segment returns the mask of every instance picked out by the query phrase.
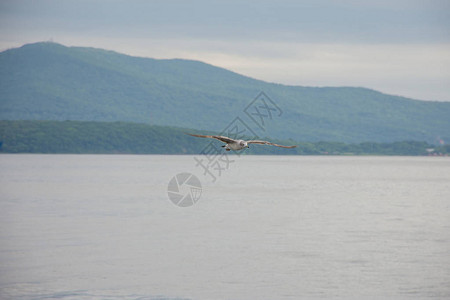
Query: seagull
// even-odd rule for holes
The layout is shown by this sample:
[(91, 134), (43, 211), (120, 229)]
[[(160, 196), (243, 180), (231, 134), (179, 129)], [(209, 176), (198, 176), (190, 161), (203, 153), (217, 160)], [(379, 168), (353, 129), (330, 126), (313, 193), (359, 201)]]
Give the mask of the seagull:
[(285, 146), (261, 140), (247, 140), (249, 141), (241, 140), (236, 140), (228, 137), (215, 135), (202, 135), (185, 133), (187, 134), (196, 137), (207, 138), (211, 138), (219, 140), (227, 144), (222, 146), (223, 147), (224, 147), (226, 151), (234, 150), (235, 151), (241, 150), (245, 148), (249, 148), (248, 144), (259, 144), (270, 145), (285, 148), (293, 148), (297, 147), (296, 145), (292, 146)]

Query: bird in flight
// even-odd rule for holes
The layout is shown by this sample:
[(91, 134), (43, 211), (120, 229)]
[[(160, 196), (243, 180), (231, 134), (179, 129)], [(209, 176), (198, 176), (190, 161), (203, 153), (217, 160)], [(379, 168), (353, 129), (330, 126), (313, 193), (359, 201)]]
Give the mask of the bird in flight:
[(284, 148), (293, 148), (297, 147), (296, 145), (292, 146), (285, 146), (273, 143), (267, 141), (257, 140), (247, 140), (249, 141), (241, 140), (236, 140), (228, 137), (215, 135), (204, 135), (192, 134), (186, 133), (189, 135), (196, 137), (207, 138), (211, 138), (219, 140), (225, 143), (226, 144), (221, 147), (224, 147), (226, 151), (234, 150), (235, 151), (241, 150), (245, 148), (249, 148), (248, 144), (257, 144), (270, 145), (279, 147)]

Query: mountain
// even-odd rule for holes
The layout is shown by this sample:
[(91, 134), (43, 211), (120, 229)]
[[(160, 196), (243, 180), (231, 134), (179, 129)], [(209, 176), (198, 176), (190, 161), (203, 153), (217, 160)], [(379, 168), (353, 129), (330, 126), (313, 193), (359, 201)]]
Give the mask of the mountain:
[[(180, 59), (161, 60), (128, 56), (110, 51), (90, 48), (68, 47), (53, 43), (45, 42), (25, 45), (19, 48), (7, 50), (0, 53), (0, 120), (68, 120), (91, 121), (122, 121), (173, 126), (220, 132), (236, 118), (256, 135), (262, 137), (267, 136), (301, 141), (384, 142), (415, 140), (435, 143), (437, 138), (450, 140), (450, 103), (413, 100), (402, 97), (383, 94), (370, 89), (346, 87), (323, 88), (280, 85), (249, 78), (230, 71), (200, 62)], [(264, 98), (271, 111), (263, 107), (260, 97), (248, 109), (249, 114), (259, 112), (267, 117), (246, 114), (244, 109), (262, 92), (270, 98)]]

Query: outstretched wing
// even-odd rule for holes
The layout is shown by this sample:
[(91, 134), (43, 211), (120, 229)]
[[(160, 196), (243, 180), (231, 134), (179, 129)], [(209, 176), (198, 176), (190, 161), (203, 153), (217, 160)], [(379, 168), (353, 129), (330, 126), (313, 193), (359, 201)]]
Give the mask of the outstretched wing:
[(228, 143), (232, 143), (236, 142), (236, 140), (226, 137), (222, 136), (210, 135), (203, 135), (193, 134), (185, 133), (187, 134), (196, 137), (209, 138), (213, 138), (221, 141), (228, 144)]
[(246, 144), (258, 144), (271, 145), (284, 148), (293, 148), (297, 147), (296, 145), (290, 146), (285, 146), (273, 143), (267, 141), (257, 140), (251, 140), (246, 142), (248, 143)]

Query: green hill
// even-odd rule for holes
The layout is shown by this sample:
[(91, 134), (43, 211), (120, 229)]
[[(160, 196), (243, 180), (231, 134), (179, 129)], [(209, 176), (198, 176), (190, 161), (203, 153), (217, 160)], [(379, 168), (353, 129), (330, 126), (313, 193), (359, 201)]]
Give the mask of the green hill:
[(388, 142), (408, 140), (435, 142), (437, 137), (450, 140), (450, 103), (420, 101), (384, 94), (364, 88), (321, 88), (280, 85), (257, 80), (200, 62), (176, 59), (170, 60), (161, 60), (133, 57), (99, 49), (68, 47), (53, 43), (35, 43), (0, 53), (0, 120), (69, 120), (92, 121), (120, 121), (172, 126), (220, 132), (237, 116), (245, 117), (243, 110), (262, 90), (284, 111), (281, 116), (270, 121), (265, 131), (256, 131), (258, 135), (303, 141), (376, 142)]
[[(88, 153), (115, 154), (119, 153), (130, 154), (199, 154), (207, 152), (212, 155), (211, 149), (215, 149), (220, 153), (235, 154), (231, 152), (225, 152), (220, 141), (192, 137), (184, 133), (194, 131), (180, 128), (143, 124), (119, 122), (58, 121), (0, 121), (0, 152), (7, 153)], [(289, 149), (260, 145), (254, 145), (240, 153), (247, 155), (255, 154), (270, 155), (292, 155), (351, 154), (362, 155), (366, 154), (387, 155), (428, 155), (431, 148), (435, 148), (435, 153), (450, 154), (450, 146), (434, 147), (424, 142), (367, 143), (353, 144), (348, 144), (336, 142), (315, 142), (317, 143), (273, 140), (275, 142), (288, 145), (297, 144), (297, 148)], [(206, 148), (211, 142), (216, 148)]]

